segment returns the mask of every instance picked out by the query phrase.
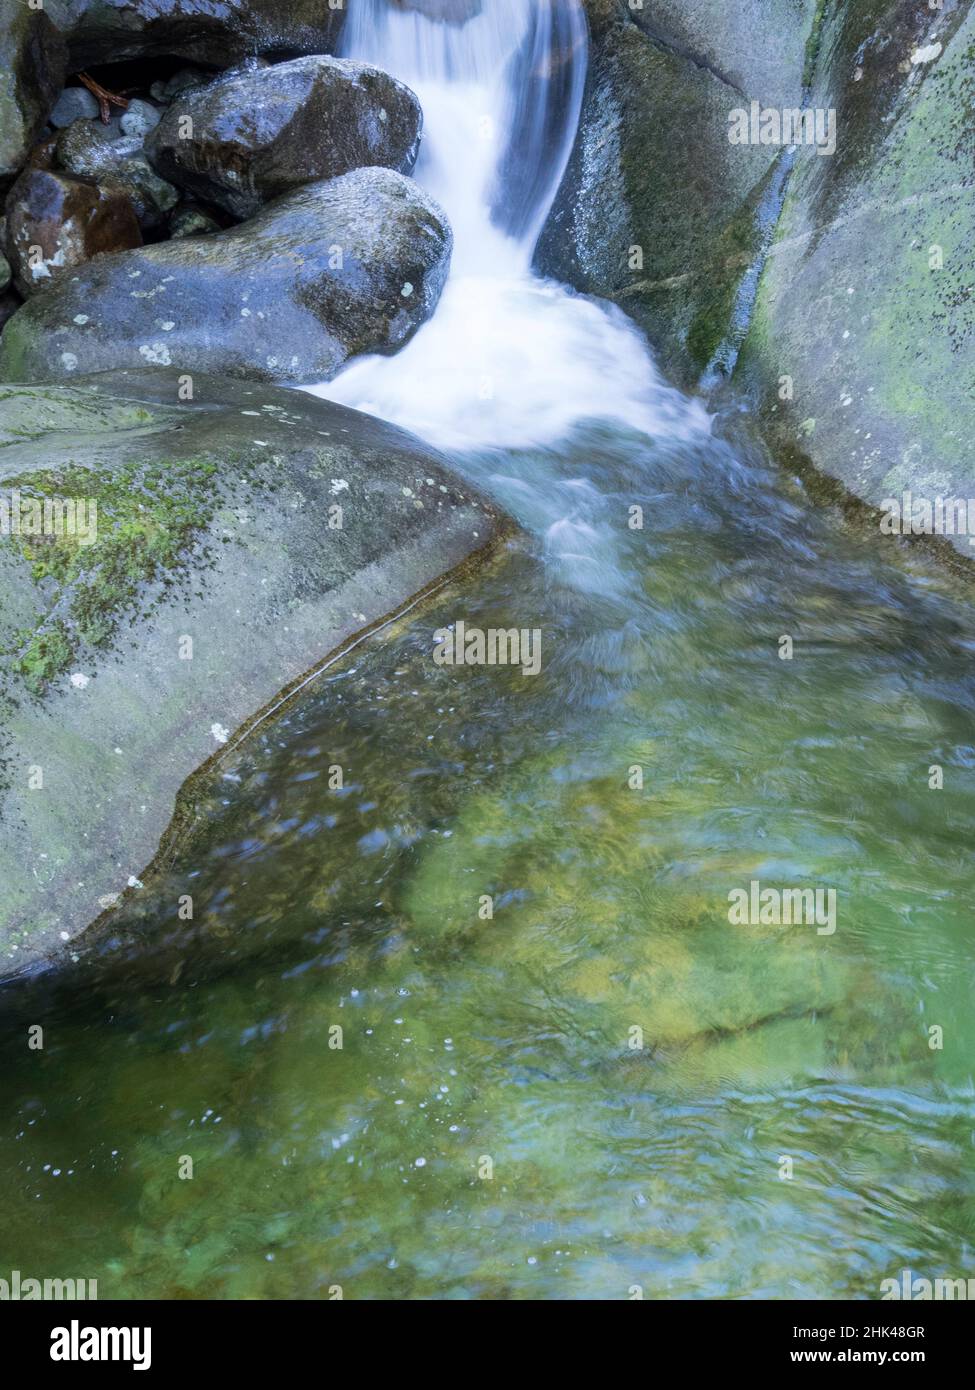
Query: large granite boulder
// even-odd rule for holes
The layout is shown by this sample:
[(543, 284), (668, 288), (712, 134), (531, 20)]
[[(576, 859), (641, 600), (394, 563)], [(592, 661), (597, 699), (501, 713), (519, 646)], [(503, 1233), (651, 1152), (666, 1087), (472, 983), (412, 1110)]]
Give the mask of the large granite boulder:
[(451, 231), (440, 208), (414, 182), (389, 169), (371, 168), (309, 185), (272, 202), (252, 221), (224, 231), (100, 258), (25, 305), (9, 322), (0, 341), (0, 380), (48, 379), (150, 364), (264, 380), (311, 381), (329, 379), (349, 357), (362, 352), (395, 352), (432, 313), (446, 278), (452, 243)]
[(147, 140), (147, 155), (164, 178), (241, 219), (254, 215), (264, 203), (299, 186), (368, 166), (384, 166), (409, 174), (417, 157), (422, 117), (418, 100), (407, 87), (370, 65), (316, 55), (273, 66), (231, 72), (210, 85), (189, 90), (177, 98)]
[[(816, 41), (814, 29), (818, 0), (736, 0), (732, 5), (719, 0), (644, 0), (639, 7), (627, 6), (633, 21), (649, 38), (710, 72), (726, 85), (766, 107), (792, 107), (800, 102), (804, 79), (809, 77)], [(605, 8), (605, 0), (587, 0), (592, 6)]]
[[(761, 7), (770, 11), (761, 46), (735, 6), (733, 24), (724, 0), (702, 0), (682, 7), (648, 2), (634, 11), (621, 0), (587, 0), (592, 39), (586, 94), (574, 151), (536, 253), (537, 269), (578, 288), (617, 301), (647, 331), (665, 371), (682, 386), (696, 384), (731, 329), (745, 271), (758, 255), (776, 207), (776, 172), (783, 149), (770, 145), (732, 144), (729, 138), (731, 112), (750, 108), (750, 102), (801, 104), (805, 52), (815, 13), (815, 0), (785, 0)], [(769, 48), (766, 57), (755, 58), (756, 47)]]
[[(839, 142), (831, 159), (803, 150), (796, 161), (736, 379), (754, 394), (766, 433), (777, 449), (800, 467), (803, 461), (840, 480), (847, 490), (879, 508), (911, 490), (920, 510), (907, 509), (924, 535), (928, 502), (973, 496), (972, 426), (975, 391), (975, 286), (973, 282), (975, 131), (972, 115), (975, 8), (967, 1), (937, 11), (887, 0), (858, 1), (828, 8), (810, 104), (838, 109)], [(968, 529), (951, 541), (971, 559)]]
[(412, 436), (368, 416), (286, 389), (194, 377), (192, 400), (176, 371), (144, 371), (77, 380), (73, 385), (0, 387), (0, 491), (9, 533), (0, 551), (0, 730), (4, 752), (0, 768), (0, 976), (47, 960), (115, 904), (156, 855), (183, 783), (196, 768), (237, 745), (265, 709), (356, 635), (403, 609), (446, 573), (493, 547), (510, 525), (492, 506), (452, 475), (442, 457)]

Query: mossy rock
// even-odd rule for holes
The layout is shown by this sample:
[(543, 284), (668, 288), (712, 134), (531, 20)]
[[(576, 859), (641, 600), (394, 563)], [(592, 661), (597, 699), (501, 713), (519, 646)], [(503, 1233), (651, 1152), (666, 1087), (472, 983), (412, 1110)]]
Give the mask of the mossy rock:
[[(81, 379), (74, 386), (0, 387), (0, 483), (8, 518), (20, 517), (20, 535), (9, 526), (0, 549), (0, 716), (4, 750), (0, 774), (0, 867), (5, 889), (0, 910), (0, 969), (9, 970), (46, 958), (107, 909), (155, 856), (183, 781), (245, 728), (262, 709), (353, 636), (400, 609), (444, 574), (491, 546), (508, 525), (495, 509), (454, 478), (439, 455), (404, 432), (334, 404), (285, 390), (196, 376), (190, 401), (181, 375), (160, 369)], [(71, 534), (59, 505), (83, 500), (84, 534)], [(32, 534), (38, 517), (48, 533)]]
[(730, 145), (729, 114), (754, 98), (799, 105), (805, 54), (816, 13), (812, 0), (783, 6), (779, 24), (769, 24), (778, 60), (756, 63), (738, 10), (731, 25), (717, 2), (675, 7), (650, 4), (637, 13), (618, 0), (593, 0), (587, 5), (592, 36), (586, 95), (574, 151), (536, 253), (536, 268), (581, 290), (617, 301), (648, 334), (664, 371), (682, 386), (696, 385), (732, 326), (739, 287), (766, 236), (764, 200), (780, 150), (773, 146)]
[[(970, 445), (975, 374), (975, 315), (971, 258), (975, 227), (970, 175), (975, 147), (973, 60), (975, 56), (975, 11), (967, 2), (938, 11), (883, 0), (827, 6), (810, 104), (838, 110), (838, 146), (832, 158), (802, 150), (793, 171), (776, 236), (760, 284), (755, 313), (738, 369), (738, 382), (753, 393), (768, 436), (781, 452), (833, 476), (849, 492), (875, 506), (909, 488), (917, 497), (970, 497), (973, 477)], [(956, 543), (970, 557), (967, 535)]]

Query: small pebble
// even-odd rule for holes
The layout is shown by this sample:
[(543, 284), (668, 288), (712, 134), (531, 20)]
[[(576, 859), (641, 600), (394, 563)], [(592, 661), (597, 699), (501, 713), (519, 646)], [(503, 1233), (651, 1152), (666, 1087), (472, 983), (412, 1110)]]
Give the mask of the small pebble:
[(125, 135), (144, 139), (159, 122), (161, 118), (158, 110), (147, 102), (137, 99), (133, 99), (121, 118), (121, 129)]
[(74, 121), (81, 119), (90, 120), (99, 116), (99, 103), (93, 95), (85, 87), (67, 87), (58, 99), (49, 118), (50, 124), (56, 128), (61, 129), (71, 125)]

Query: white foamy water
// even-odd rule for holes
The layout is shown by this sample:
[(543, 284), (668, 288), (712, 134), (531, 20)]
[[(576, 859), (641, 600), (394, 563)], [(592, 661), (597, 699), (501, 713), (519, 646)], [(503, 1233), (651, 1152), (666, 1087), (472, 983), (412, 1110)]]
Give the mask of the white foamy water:
[(456, 239), (450, 275), (434, 316), (397, 355), (360, 357), (331, 381), (307, 390), (397, 423), (441, 447), (457, 450), (556, 444), (579, 422), (607, 418), (652, 434), (687, 436), (708, 428), (704, 410), (662, 383), (642, 336), (618, 309), (595, 303), (532, 273), (531, 256), (568, 159), (579, 116), (587, 59), (587, 29), (578, 0), (483, 0), (480, 14), (461, 25), (442, 23), (393, 6), (390, 0), (357, 0), (345, 24), (342, 55), (379, 65), (417, 91), (424, 113), (424, 136), (414, 177), (444, 206)]

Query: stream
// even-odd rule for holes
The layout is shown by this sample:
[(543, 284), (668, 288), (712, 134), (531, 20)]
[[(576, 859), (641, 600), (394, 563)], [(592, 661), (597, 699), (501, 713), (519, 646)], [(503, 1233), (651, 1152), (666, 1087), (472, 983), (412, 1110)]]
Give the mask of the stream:
[[(455, 232), (454, 268), (435, 316), (396, 357), (361, 359), (314, 392), (390, 419), (429, 440), (519, 521), (523, 533), (477, 576), (456, 578), (420, 610), (362, 641), (197, 782), (191, 834), (103, 940), (72, 968), (7, 990), (4, 1032), (44, 1025), (44, 1050), (9, 1049), (0, 1130), (0, 1268), (97, 1280), (100, 1298), (871, 1298), (904, 1267), (929, 1277), (967, 1272), (975, 1227), (971, 857), (975, 820), (975, 610), (966, 587), (924, 555), (855, 526), (764, 456), (734, 400), (715, 416), (662, 381), (644, 339), (622, 313), (534, 276), (531, 253), (570, 150), (585, 80), (585, 25), (576, 3), (485, 0), (481, 16), (455, 27), (360, 0), (345, 29), (345, 54), (381, 65), (418, 91), (427, 125), (416, 177), (445, 205)], [(729, 921), (729, 894), (752, 883), (836, 891), (836, 930)], [(455, 624), (541, 632), (541, 668), (436, 665), (434, 633)]]

